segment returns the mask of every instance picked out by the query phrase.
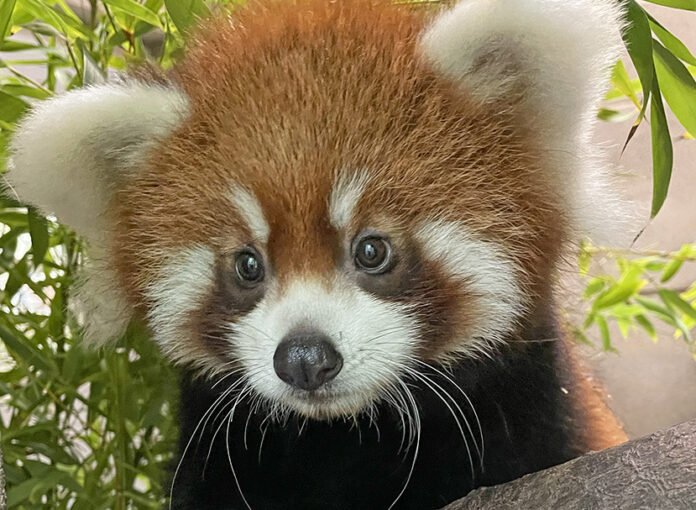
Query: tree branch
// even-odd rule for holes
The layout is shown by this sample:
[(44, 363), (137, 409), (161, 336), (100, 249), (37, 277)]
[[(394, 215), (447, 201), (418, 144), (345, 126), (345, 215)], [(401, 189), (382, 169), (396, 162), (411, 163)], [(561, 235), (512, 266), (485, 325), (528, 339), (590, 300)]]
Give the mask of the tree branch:
[(677, 509), (696, 508), (696, 419), (607, 450), (588, 454), (568, 462), (499, 486), (480, 488), (442, 510), (489, 509), (498, 510), (528, 508), (562, 508), (566, 510), (629, 508), (670, 508)]

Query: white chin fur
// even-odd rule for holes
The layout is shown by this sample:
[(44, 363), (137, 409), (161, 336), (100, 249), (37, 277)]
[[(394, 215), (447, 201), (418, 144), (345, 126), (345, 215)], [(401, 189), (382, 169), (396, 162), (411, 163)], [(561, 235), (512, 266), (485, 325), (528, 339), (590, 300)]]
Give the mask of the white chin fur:
[[(367, 409), (386, 394), (399, 381), (403, 367), (411, 366), (418, 340), (417, 335), (418, 327), (406, 306), (386, 302), (373, 297), (348, 282), (340, 280), (325, 285), (314, 281), (296, 281), (280, 295), (278, 289), (271, 289), (255, 309), (236, 324), (230, 324), (232, 353), (240, 362), (252, 388), (280, 412), (292, 410), (306, 416), (323, 419), (356, 414)], [(273, 357), (277, 346), (286, 334), (300, 326), (321, 332), (329, 336), (344, 359), (343, 369), (318, 395), (328, 397), (320, 402), (303, 398), (302, 394), (279, 379), (273, 369)]]

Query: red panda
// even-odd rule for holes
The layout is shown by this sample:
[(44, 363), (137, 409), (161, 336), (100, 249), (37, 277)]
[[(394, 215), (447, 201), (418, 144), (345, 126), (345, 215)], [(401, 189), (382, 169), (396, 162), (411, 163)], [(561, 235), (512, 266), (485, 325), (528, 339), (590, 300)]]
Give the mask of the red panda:
[(479, 486), (497, 484), (625, 440), (621, 427), (582, 373), (554, 318), (553, 280), (565, 247), (605, 221), (601, 156), (589, 140), (597, 104), (620, 47), (620, 3), (600, 0), (465, 0), (436, 14), (383, 0), (272, 0), (255, 2), (202, 25), (182, 62), (166, 74), (135, 72), (120, 81), (73, 91), (36, 106), (14, 134), (8, 181), (18, 196), (76, 229), (91, 242), (91, 259), (78, 293), (83, 306), (86, 341), (96, 343), (118, 337), (132, 317), (144, 317), (163, 352), (182, 368), (180, 456), (171, 484), (171, 508), (438, 509)]

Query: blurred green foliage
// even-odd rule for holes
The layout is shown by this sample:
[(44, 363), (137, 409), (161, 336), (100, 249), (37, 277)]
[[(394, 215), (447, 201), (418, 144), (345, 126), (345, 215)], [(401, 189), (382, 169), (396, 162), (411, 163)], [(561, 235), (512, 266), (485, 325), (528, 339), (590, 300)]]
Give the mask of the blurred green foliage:
[[(634, 328), (641, 328), (656, 342), (658, 338), (654, 321), (658, 320), (668, 325), (674, 332), (674, 337), (683, 339), (688, 345), (692, 355), (696, 360), (696, 344), (692, 331), (696, 325), (696, 281), (683, 289), (675, 290), (669, 286), (678, 272), (685, 264), (696, 265), (696, 244), (686, 244), (676, 252), (660, 252), (621, 250), (597, 247), (585, 242), (581, 247), (579, 262), (581, 274), (588, 280), (582, 297), (588, 304), (588, 313), (580, 326), (571, 325), (571, 329), (578, 340), (591, 344), (587, 336), (587, 330), (594, 326), (598, 327), (603, 350), (613, 350), (609, 324), (615, 322), (621, 334), (626, 339)], [(592, 259), (598, 257), (609, 258), (615, 262), (617, 276), (609, 274), (590, 274)]]
[[(82, 259), (82, 243), (72, 232), (8, 197), (0, 198), (0, 430), (8, 487), (9, 509), (51, 508), (94, 509), (159, 508), (165, 500), (163, 486), (166, 466), (171, 460), (176, 434), (172, 410), (176, 399), (176, 376), (136, 324), (115, 347), (98, 353), (81, 347), (79, 326), (70, 310), (70, 288)], [(62, 91), (102, 81), (131, 64), (150, 60), (167, 69), (180, 56), (185, 36), (197, 19), (231, 2), (205, 2), (201, 0), (1, 0), (0, 5), (0, 172), (5, 161), (6, 145), (15, 124), (32, 104)], [(683, 126), (685, 139), (696, 133), (696, 59), (686, 46), (633, 0), (625, 0), (630, 25), (624, 37), (639, 78), (631, 80), (622, 61), (616, 64), (612, 78), (613, 88), (599, 117), (607, 121), (635, 118), (627, 143), (640, 124), (648, 119), (652, 135), (654, 189), (651, 215), (657, 214), (667, 196), (672, 168), (672, 139), (667, 125), (664, 100)], [(586, 245), (581, 248), (580, 269), (586, 274), (592, 257), (610, 257), (616, 261), (618, 276), (602, 275), (589, 277), (584, 297), (589, 304), (586, 321), (573, 329), (577, 338), (586, 342), (589, 328), (598, 327), (604, 349), (612, 349), (609, 323), (616, 322), (623, 336), (637, 326), (656, 338), (654, 320), (664, 321), (693, 346), (691, 331), (696, 323), (696, 283), (679, 293), (666, 286), (683, 265), (696, 262), (696, 243), (674, 253), (635, 254)], [(696, 11), (694, 0), (652, 0), (658, 4)], [(629, 98), (632, 110), (622, 110), (622, 98)]]

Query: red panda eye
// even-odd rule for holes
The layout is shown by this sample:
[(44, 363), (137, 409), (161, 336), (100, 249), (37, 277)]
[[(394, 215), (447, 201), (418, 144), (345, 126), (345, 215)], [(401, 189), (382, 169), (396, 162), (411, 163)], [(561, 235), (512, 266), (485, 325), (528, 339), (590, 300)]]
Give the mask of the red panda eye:
[(237, 254), (235, 264), (236, 273), (240, 281), (246, 284), (254, 284), (260, 282), (264, 276), (264, 269), (263, 264), (259, 255), (253, 251), (247, 249)]
[(366, 272), (374, 274), (383, 273), (388, 268), (391, 257), (391, 248), (386, 240), (378, 237), (368, 237), (363, 239), (357, 244), (354, 257), (356, 266)]

